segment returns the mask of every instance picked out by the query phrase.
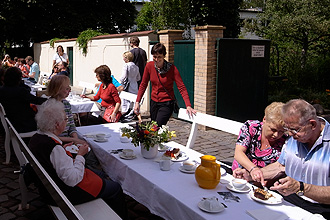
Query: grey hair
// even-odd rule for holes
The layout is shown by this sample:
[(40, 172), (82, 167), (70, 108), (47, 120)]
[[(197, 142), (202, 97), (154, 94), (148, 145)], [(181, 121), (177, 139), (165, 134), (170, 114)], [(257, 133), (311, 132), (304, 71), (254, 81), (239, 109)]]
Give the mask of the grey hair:
[(284, 117), (299, 117), (299, 124), (302, 124), (307, 121), (311, 119), (317, 120), (317, 117), (315, 108), (310, 104), (304, 100), (302, 99), (292, 99), (285, 104), (282, 109), (282, 113)]
[(56, 129), (56, 125), (62, 122), (63, 120), (66, 116), (63, 103), (53, 98), (51, 98), (45, 102), (38, 108), (38, 112), (35, 117), (36, 121), (37, 121), (38, 129), (43, 132), (51, 132), (53, 133)]

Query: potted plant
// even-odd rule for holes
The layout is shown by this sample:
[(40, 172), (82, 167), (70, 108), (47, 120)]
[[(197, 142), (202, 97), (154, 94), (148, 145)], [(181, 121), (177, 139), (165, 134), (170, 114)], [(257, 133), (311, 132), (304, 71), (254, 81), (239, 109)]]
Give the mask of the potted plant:
[(162, 145), (162, 143), (168, 142), (172, 137), (176, 137), (175, 131), (169, 131), (169, 127), (164, 125), (162, 127), (158, 127), (157, 123), (154, 121), (149, 121), (147, 122), (138, 123), (133, 127), (125, 127), (121, 128), (122, 136), (126, 136), (127, 138), (131, 138), (131, 142), (136, 147), (140, 145), (141, 147), (141, 153), (143, 157), (148, 158), (153, 158), (157, 156), (158, 150), (158, 145)]

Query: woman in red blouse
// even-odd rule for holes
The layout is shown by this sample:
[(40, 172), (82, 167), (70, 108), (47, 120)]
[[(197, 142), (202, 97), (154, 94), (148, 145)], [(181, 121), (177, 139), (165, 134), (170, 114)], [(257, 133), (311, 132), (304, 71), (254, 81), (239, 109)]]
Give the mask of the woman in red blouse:
[(150, 113), (151, 119), (157, 122), (158, 126), (166, 125), (173, 112), (173, 104), (175, 97), (173, 87), (173, 83), (175, 82), (183, 98), (189, 115), (196, 114), (196, 112), (191, 106), (188, 93), (178, 70), (174, 65), (170, 63), (165, 60), (166, 50), (165, 46), (161, 43), (157, 43), (152, 47), (151, 53), (153, 56), (153, 60), (146, 65), (141, 83), (139, 89), (134, 110), (137, 115), (141, 114), (140, 113), (140, 106), (139, 104), (148, 85), (150, 80), (152, 86), (151, 99), (151, 106)]
[[(100, 108), (101, 112), (100, 116), (103, 118), (104, 113), (107, 108), (114, 108), (113, 112), (110, 117), (110, 122), (117, 122), (122, 114), (119, 111), (119, 109), (121, 104), (121, 100), (119, 97), (118, 92), (116, 88), (112, 83), (111, 71), (109, 67), (106, 65), (101, 65), (95, 69), (96, 77), (98, 81), (102, 82), (102, 85), (96, 95), (87, 97), (88, 98), (93, 101), (97, 101), (101, 98), (102, 99), (101, 106)], [(86, 97), (84, 94), (82, 97)]]

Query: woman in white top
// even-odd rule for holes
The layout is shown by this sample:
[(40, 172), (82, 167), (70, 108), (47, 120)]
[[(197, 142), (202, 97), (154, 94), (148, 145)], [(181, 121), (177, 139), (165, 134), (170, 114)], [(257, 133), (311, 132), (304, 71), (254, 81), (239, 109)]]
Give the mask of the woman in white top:
[[(123, 59), (125, 63), (122, 70), (122, 75), (120, 79), (122, 85), (125, 87), (123, 83), (127, 77), (129, 85), (125, 91), (135, 94), (139, 93), (138, 92), (138, 86), (137, 82), (141, 79), (138, 66), (137, 66), (132, 62), (134, 57), (132, 53), (128, 51), (123, 54)], [(132, 108), (134, 103), (127, 100), (123, 100), (122, 107), (122, 112), (127, 112), (130, 107)]]
[(57, 46), (56, 54), (54, 54), (53, 61), (53, 67), (57, 64), (61, 62), (61, 61), (65, 62), (69, 64), (69, 59), (67, 54), (65, 53), (64, 52), (63, 48), (60, 44), (59, 46)]

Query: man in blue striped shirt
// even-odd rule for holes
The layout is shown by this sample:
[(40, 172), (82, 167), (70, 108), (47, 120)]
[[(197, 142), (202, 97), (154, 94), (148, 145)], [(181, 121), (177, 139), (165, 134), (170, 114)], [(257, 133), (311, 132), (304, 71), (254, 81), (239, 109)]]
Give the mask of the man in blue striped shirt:
[(285, 129), (291, 137), (287, 141), (283, 147), (281, 155), (278, 161), (261, 169), (263, 175), (251, 177), (247, 171), (241, 170), (234, 172), (234, 176), (241, 177), (259, 182), (263, 185), (265, 185), (264, 179), (272, 179), (284, 171), (287, 176), (275, 182), (274, 186), (269, 189), (276, 190), (283, 195), (286, 200), (313, 213), (319, 213), (328, 218), (330, 215), (330, 126), (328, 122), (322, 118), (317, 117), (315, 109), (312, 105), (301, 99), (295, 99), (288, 102), (284, 105), (282, 111), (285, 124)]

